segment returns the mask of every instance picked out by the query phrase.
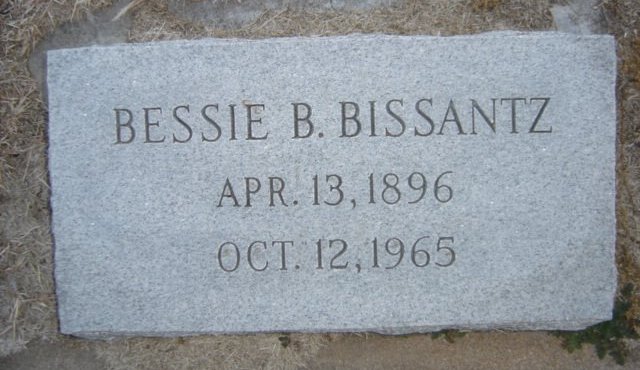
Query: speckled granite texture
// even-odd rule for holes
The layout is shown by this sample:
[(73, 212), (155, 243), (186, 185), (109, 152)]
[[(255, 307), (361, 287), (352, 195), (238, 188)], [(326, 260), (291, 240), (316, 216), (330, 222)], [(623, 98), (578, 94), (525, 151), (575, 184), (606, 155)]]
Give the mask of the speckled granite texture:
[(482, 329), (578, 329), (610, 318), (615, 292), (615, 43), (610, 36), (581, 36), (553, 33), (493, 33), (473, 36), (444, 37), (348, 36), (342, 37), (181, 41), (49, 51), (48, 56), (49, 123), (49, 162), (55, 248), (55, 274), (61, 332), (86, 337), (289, 331), (371, 331), (397, 334), (455, 328)]

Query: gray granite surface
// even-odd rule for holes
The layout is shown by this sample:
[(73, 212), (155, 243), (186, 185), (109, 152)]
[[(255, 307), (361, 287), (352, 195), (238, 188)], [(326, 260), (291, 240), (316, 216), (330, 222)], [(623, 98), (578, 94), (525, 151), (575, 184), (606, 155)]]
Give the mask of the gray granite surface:
[(578, 329), (610, 318), (616, 286), (615, 246), (615, 45), (611, 36), (584, 36), (553, 33), (494, 33), (471, 36), (437, 37), (358, 36), (248, 40), (179, 41), (48, 51), (49, 153), (57, 299), (61, 332), (86, 337), (299, 331), (371, 331), (394, 334), (452, 329)]

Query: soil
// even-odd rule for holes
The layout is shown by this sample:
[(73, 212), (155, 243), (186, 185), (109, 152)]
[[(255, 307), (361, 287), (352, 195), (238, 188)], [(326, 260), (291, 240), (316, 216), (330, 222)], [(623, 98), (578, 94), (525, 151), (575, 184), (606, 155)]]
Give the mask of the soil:
[[(428, 335), (414, 335), (403, 337), (392, 337), (376, 335), (355, 334), (338, 336), (329, 342), (303, 365), (312, 370), (331, 369), (369, 369), (373, 370), (418, 369), (480, 369), (521, 369), (525, 370), (542, 369), (552, 370), (579, 369), (637, 369), (640, 363), (638, 354), (632, 354), (624, 367), (616, 365), (612, 358), (598, 359), (593, 349), (588, 347), (570, 354), (560, 346), (560, 340), (543, 332), (529, 332), (513, 333), (489, 332), (487, 333), (469, 333), (451, 343), (443, 339), (433, 339)], [(88, 369), (105, 370), (110, 368), (107, 361), (97, 356), (95, 345), (84, 343), (80, 345), (77, 340), (68, 340), (56, 343), (35, 342), (25, 350), (13, 355), (0, 359), (0, 368), (22, 370), (69, 369), (73, 370)], [(219, 363), (211, 363), (211, 368), (222, 368)], [(171, 363), (167, 363), (165, 369), (174, 368)]]

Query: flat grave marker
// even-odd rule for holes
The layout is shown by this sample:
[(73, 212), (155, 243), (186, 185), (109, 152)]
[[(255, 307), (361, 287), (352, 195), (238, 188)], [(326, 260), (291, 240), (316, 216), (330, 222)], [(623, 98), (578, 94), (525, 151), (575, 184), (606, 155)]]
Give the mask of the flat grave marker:
[(578, 329), (610, 318), (616, 286), (615, 223), (616, 60), (614, 39), (609, 36), (581, 36), (553, 33), (492, 33), (472, 36), (442, 37), (381, 35), (253, 40), (214, 40), (180, 41), (60, 50), (48, 52), (49, 126), (49, 160), (56, 285), (61, 332), (85, 337), (298, 331), (371, 331), (394, 334), (455, 328), (476, 329)]

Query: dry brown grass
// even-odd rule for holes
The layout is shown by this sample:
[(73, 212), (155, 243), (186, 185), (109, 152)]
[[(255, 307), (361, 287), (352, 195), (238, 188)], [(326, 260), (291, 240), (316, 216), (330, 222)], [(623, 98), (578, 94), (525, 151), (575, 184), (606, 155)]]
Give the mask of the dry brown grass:
[(0, 355), (16, 351), (33, 338), (56, 336), (55, 303), (53, 291), (51, 253), (51, 238), (49, 228), (48, 189), (45, 162), (45, 110), (35, 83), (27, 68), (28, 58), (36, 43), (62, 21), (84, 18), (87, 11), (110, 3), (105, 0), (86, 0), (63, 3), (32, 1), (3, 1), (0, 6), (0, 118)]
[[(109, 4), (110, 0), (84, 0), (53, 2), (42, 0), (0, 2), (0, 12), (7, 4), (10, 14), (0, 14), (0, 200), (0, 355), (19, 350), (29, 341), (40, 338), (58, 338), (53, 287), (46, 168), (45, 109), (36, 86), (27, 68), (27, 60), (35, 44), (60, 23), (83, 18), (89, 12)], [(550, 0), (435, 0), (427, 1), (409, 0), (401, 6), (357, 12), (287, 10), (264, 13), (250, 24), (240, 28), (224, 29), (212, 24), (191, 22), (172, 14), (164, 0), (135, 1), (127, 11), (133, 18), (130, 42), (185, 38), (189, 39), (209, 36), (251, 38), (303, 35), (332, 35), (354, 33), (422, 34), (447, 35), (506, 29), (527, 30), (551, 29)], [(295, 334), (287, 347), (282, 346), (279, 336), (275, 335), (211, 336), (182, 339), (126, 339), (92, 344), (112, 368), (199, 368), (208, 366), (241, 368), (298, 367), (312, 357), (328, 336)], [(618, 179), (618, 258), (621, 282), (640, 284), (638, 239), (640, 230), (640, 100), (638, 27), (640, 6), (636, 0), (606, 0), (603, 6), (612, 30), (618, 37), (621, 63), (619, 91), (620, 103)], [(640, 318), (640, 300), (636, 299), (633, 315)]]
[(501, 0), (475, 0), (472, 2), (472, 6), (475, 11), (489, 11), (493, 10), (498, 6), (502, 4), (504, 2)]
[(501, 6), (477, 8), (477, 1), (461, 0), (408, 0), (405, 4), (389, 8), (347, 12), (331, 11), (309, 11), (294, 9), (287, 9), (279, 11), (267, 11), (251, 23), (241, 28), (228, 29), (205, 23), (192, 23), (169, 12), (169, 8), (164, 1), (150, 1), (134, 13), (134, 22), (130, 41), (137, 42), (173, 39), (190, 39), (208, 36), (217, 37), (258, 38), (287, 36), (330, 35), (339, 35), (353, 33), (368, 33), (449, 35), (473, 33), (496, 30), (543, 30), (552, 27), (549, 0), (530, 1), (526, 0), (500, 0)]
[(621, 71), (621, 75), (637, 88), (640, 84), (640, 35), (633, 35), (630, 39), (625, 41), (628, 45), (625, 49), (625, 55), (622, 60)]
[(98, 357), (105, 360), (109, 367), (116, 370), (135, 369), (147, 370), (170, 369), (202, 369), (211, 368), (224, 369), (297, 369), (303, 367), (313, 357), (330, 337), (326, 335), (291, 334), (287, 336), (287, 345), (283, 347), (284, 337), (280, 335), (220, 336), (207, 336), (187, 338), (159, 339), (150, 339), (140, 338), (97, 343), (96, 348)]
[(635, 284), (636, 290), (632, 300), (633, 305), (628, 314), (629, 318), (640, 319), (640, 32), (640, 3), (634, 0), (607, 0), (602, 4), (610, 32), (616, 35), (618, 46), (618, 112), (617, 213), (618, 222), (617, 245), (617, 256), (620, 286), (630, 283)]

